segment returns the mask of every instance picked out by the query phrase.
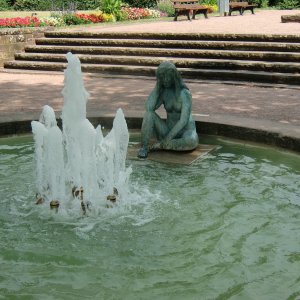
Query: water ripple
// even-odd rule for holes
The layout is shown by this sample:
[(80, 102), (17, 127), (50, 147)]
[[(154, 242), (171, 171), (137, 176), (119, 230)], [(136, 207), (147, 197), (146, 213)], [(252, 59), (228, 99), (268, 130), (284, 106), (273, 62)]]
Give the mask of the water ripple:
[(4, 298), (53, 299), (217, 299), (295, 299), (299, 298), (300, 241), (300, 168), (299, 157), (276, 151), (224, 142), (219, 148), (204, 159), (190, 166), (173, 166), (136, 160), (131, 162), (134, 171), (132, 175), (132, 198), (129, 204), (115, 209), (107, 209), (84, 218), (78, 215), (78, 209), (71, 214), (52, 214), (47, 207), (37, 207), (34, 203), (33, 149), (32, 140), (24, 137), (20, 140), (1, 140), (1, 164), (0, 257), (0, 293)]

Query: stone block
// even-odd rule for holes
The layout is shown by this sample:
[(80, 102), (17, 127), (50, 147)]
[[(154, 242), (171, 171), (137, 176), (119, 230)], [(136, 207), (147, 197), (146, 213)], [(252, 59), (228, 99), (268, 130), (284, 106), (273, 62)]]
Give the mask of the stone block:
[[(189, 165), (199, 159), (204, 157), (208, 153), (219, 146), (213, 145), (199, 144), (195, 150), (189, 151), (167, 151), (163, 150), (151, 152), (148, 153), (147, 159), (158, 162), (163, 163), (178, 164), (185, 165)], [(136, 144), (128, 147), (128, 158), (137, 158), (137, 153), (140, 146)]]
[(296, 14), (294, 15), (282, 15), (281, 17), (281, 21), (282, 23), (295, 22), (299, 22), (300, 24), (300, 14)]

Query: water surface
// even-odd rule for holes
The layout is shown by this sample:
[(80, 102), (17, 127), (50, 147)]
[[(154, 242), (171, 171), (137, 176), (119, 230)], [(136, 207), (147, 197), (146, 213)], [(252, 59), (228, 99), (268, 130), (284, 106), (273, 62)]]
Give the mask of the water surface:
[(215, 143), (221, 146), (202, 159), (190, 166), (171, 165), (139, 160), (132, 160), (128, 162), (133, 168), (131, 179), (131, 198), (118, 207), (104, 209), (99, 213), (83, 217), (79, 211), (53, 213), (46, 205), (36, 207), (34, 199), (33, 157), (34, 145), (30, 136), (0, 139), (0, 176), (1, 180), (0, 241), (0, 299), (181, 299), (300, 299), (300, 158), (294, 154), (270, 148), (260, 147), (213, 138), (203, 139), (207, 143)]

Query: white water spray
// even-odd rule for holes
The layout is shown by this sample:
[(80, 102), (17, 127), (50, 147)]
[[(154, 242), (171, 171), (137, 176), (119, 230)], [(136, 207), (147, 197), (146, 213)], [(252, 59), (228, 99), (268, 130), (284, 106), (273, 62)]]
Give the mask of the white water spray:
[(47, 201), (59, 200), (61, 204), (67, 206), (69, 201), (74, 201), (74, 190), (83, 188), (83, 197), (79, 192), (76, 196), (84, 203), (88, 203), (93, 207), (103, 206), (107, 201), (106, 196), (118, 191), (118, 201), (125, 199), (128, 191), (128, 182), (131, 168), (126, 168), (125, 163), (129, 139), (129, 134), (124, 115), (121, 109), (117, 111), (112, 130), (104, 137), (100, 125), (95, 128), (86, 117), (86, 105), (89, 94), (85, 89), (82, 77), (80, 61), (74, 54), (68, 52), (67, 57), (68, 63), (67, 68), (64, 72), (65, 77), (63, 90), (64, 102), (62, 113), (63, 131), (58, 128), (53, 109), (45, 105), (39, 120), (31, 122), (35, 143), (36, 173), (36, 186), (38, 194)]

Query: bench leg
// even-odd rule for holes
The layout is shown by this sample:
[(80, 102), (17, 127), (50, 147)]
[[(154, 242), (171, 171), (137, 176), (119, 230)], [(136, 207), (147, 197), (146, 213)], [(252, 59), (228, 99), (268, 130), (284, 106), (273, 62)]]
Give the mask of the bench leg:
[(177, 21), (177, 18), (179, 13), (177, 12), (175, 12), (174, 21)]
[(189, 10), (188, 12), (187, 10), (186, 15), (189, 21), (191, 21), (190, 14)]
[(188, 10), (186, 11), (176, 11), (175, 14), (173, 21), (177, 21), (178, 16), (181, 15), (186, 15), (189, 21), (191, 21), (190, 15), (190, 11)]
[(254, 14), (254, 9), (253, 8), (249, 9), (251, 10), (252, 14)]
[(240, 8), (240, 15), (243, 15), (244, 12), (243, 8)]
[(206, 19), (208, 18), (207, 11), (203, 11), (199, 12), (197, 10), (193, 10), (193, 12), (192, 19), (195, 20), (196, 14), (201, 14), (202, 13)]

